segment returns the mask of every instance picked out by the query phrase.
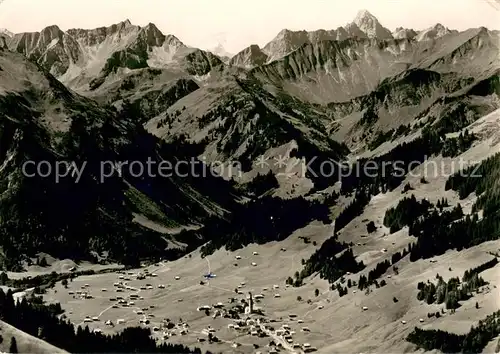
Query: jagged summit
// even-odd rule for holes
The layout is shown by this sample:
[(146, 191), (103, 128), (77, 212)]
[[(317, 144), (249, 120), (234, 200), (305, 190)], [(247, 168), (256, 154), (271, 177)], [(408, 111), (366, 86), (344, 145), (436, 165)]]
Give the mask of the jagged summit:
[(268, 56), (270, 61), (273, 60), (278, 59), (289, 53), (304, 44), (309, 42), (308, 32), (304, 30), (300, 31), (294, 31), (287, 29), (283, 29), (278, 33), (276, 37), (263, 48), (263, 52)]
[(45, 27), (40, 33), (41, 40), (52, 40), (57, 38), (58, 39), (63, 37), (64, 33), (57, 25), (50, 25), (52, 26)]
[(252, 67), (262, 65), (266, 63), (268, 59), (268, 57), (261, 49), (257, 44), (252, 44), (235, 55), (230, 61), (230, 65), (238, 66), (243, 67)]
[(360, 9), (362, 10), (359, 10), (353, 22), (357, 24), (358, 25), (361, 23), (368, 21), (378, 21), (374, 15), (372, 15), (369, 11), (365, 9)]
[[(307, 43), (315, 44), (325, 40), (332, 40), (341, 41), (350, 38), (366, 39), (367, 38), (376, 38), (382, 40), (392, 39), (394, 38), (390, 30), (382, 26), (376, 17), (367, 10), (360, 10), (357, 14), (353, 22), (347, 24), (343, 27), (329, 30), (321, 29), (313, 31), (307, 31), (303, 30), (297, 31), (293, 31), (289, 29), (283, 29), (276, 35), (274, 39), (264, 46), (263, 51), (268, 57), (268, 62), (281, 58), (294, 50)], [(410, 33), (407, 37), (411, 37)]]
[(357, 14), (353, 22), (363, 32), (370, 38), (387, 39), (392, 38), (392, 34), (388, 29), (382, 26), (376, 17), (366, 10), (360, 10)]
[(187, 48), (187, 46), (177, 37), (173, 35), (169, 34), (165, 36), (164, 45), (168, 45), (173, 46), (180, 48)]
[(126, 18), (126, 20), (106, 26), (102, 26), (95, 28), (72, 28), (67, 30), (68, 33), (77, 33), (84, 32), (99, 31), (106, 30), (106, 32), (115, 32), (121, 30), (122, 30), (133, 27), (139, 27), (132, 24), (130, 20)]

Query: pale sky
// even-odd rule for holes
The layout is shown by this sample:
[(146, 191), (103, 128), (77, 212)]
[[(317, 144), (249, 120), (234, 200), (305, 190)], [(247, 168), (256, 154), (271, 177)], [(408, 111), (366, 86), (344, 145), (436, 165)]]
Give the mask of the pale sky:
[(359, 10), (366, 9), (378, 18), (382, 25), (392, 30), (399, 26), (417, 29), (424, 29), (439, 22), (451, 29), (463, 30), (468, 28), (484, 26), (490, 29), (500, 29), (500, 0), (0, 0), (0, 28), (6, 28), (13, 32), (39, 31), (46, 26), (56, 24), (63, 30), (71, 28), (94, 28), (108, 25), (128, 19), (134, 24), (143, 26), (152, 21), (164, 34), (173, 34), (186, 44), (204, 49), (211, 48), (220, 43), (231, 53), (237, 52), (250, 44), (266, 45), (282, 28), (297, 30), (333, 29), (352, 21)]

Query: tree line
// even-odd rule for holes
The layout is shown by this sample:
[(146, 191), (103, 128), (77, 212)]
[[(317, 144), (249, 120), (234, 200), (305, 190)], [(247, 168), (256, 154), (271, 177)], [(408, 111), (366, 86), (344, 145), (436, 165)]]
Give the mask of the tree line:
[(390, 229), (390, 233), (393, 233), (399, 230), (408, 225), (428, 211), (428, 209), (433, 205), (425, 199), (421, 201), (417, 201), (416, 197), (412, 193), (411, 197), (406, 197), (399, 201), (396, 207), (387, 210), (384, 217), (383, 224)]
[(459, 307), (459, 301), (467, 300), (471, 297), (473, 292), (478, 290), (481, 287), (488, 284), (483, 278), (479, 276), (480, 273), (497, 265), (499, 260), (495, 256), (494, 258), (474, 268), (469, 269), (465, 271), (462, 277), (462, 284), (458, 277), (452, 278), (447, 282), (438, 274), (436, 275), (437, 285), (427, 280), (427, 283), (421, 282), (418, 283), (417, 288), (419, 291), (417, 295), (418, 300), (424, 301), (428, 304), (436, 303), (438, 304), (445, 303), (447, 309), (451, 309), (453, 310)]

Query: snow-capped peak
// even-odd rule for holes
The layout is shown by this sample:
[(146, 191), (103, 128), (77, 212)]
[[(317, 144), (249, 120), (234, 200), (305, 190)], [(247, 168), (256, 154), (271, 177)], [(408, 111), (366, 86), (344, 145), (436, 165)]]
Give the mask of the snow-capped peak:
[(387, 39), (392, 38), (392, 34), (388, 29), (383, 27), (379, 22), (376, 17), (366, 10), (360, 10), (355, 18), (353, 22), (363, 32), (370, 38)]

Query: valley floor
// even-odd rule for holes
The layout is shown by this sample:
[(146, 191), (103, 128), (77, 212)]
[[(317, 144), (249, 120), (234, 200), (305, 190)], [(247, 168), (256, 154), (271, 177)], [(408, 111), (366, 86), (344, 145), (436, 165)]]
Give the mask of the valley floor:
[[(255, 353), (253, 343), (263, 347), (270, 342), (271, 338), (260, 338), (226, 328), (235, 320), (208, 316), (202, 311), (197, 311), (197, 307), (221, 302), (227, 307), (229, 298), (245, 298), (248, 291), (265, 296), (257, 306), (263, 309), (266, 319), (275, 319), (274, 328), (287, 323), (294, 332), (293, 343), (309, 343), (321, 353), (396, 352), (407, 352), (416, 349), (403, 339), (414, 327), (443, 329), (451, 332), (464, 333), (479, 320), (500, 308), (500, 284), (497, 266), (482, 273), (483, 278), (490, 283), (478, 294), (466, 302), (453, 314), (448, 311), (440, 318), (427, 319), (427, 313), (439, 311), (443, 306), (425, 304), (417, 300), (417, 282), (433, 280), (438, 273), (446, 279), (456, 276), (461, 277), (464, 271), (481, 264), (492, 258), (488, 251), (500, 251), (500, 241), (489, 242), (459, 253), (452, 251), (436, 258), (409, 263), (402, 261), (399, 265), (399, 275), (388, 273), (381, 278), (386, 280), (387, 286), (373, 290), (368, 294), (350, 289), (348, 295), (341, 298), (331, 290), (325, 281), (315, 278), (300, 288), (285, 287), (285, 279), (300, 268), (300, 259), (311, 253), (311, 248), (292, 237), (283, 242), (262, 246), (250, 246), (240, 252), (230, 253), (221, 251), (202, 260), (196, 252), (189, 257), (148, 269), (158, 277), (126, 282), (131, 288), (123, 293), (116, 293), (113, 284), (120, 281), (117, 274), (111, 273), (77, 278), (65, 289), (59, 284), (44, 297), (50, 302), (60, 302), (70, 320), (76, 324), (84, 325), (85, 316), (100, 318), (87, 324), (92, 328), (99, 328), (104, 332), (113, 332), (128, 326), (136, 326), (143, 317), (133, 311), (155, 306), (144, 312), (154, 314), (149, 327), (159, 326), (165, 317), (176, 323), (182, 320), (190, 326), (187, 335), (171, 337), (168, 341), (200, 347), (197, 338), (206, 338), (202, 331), (210, 327), (215, 328), (215, 335), (222, 340), (221, 344), (202, 345), (202, 349), (235, 353)], [(125, 299), (131, 293), (136, 293), (145, 300), (135, 300), (134, 306), (113, 308), (109, 298), (122, 294)], [(299, 232), (314, 235), (319, 241), (330, 232), (326, 226), (312, 225)], [(93, 298), (82, 300), (69, 295), (68, 291), (79, 290), (86, 285)], [(218, 275), (204, 285), (200, 285), (203, 275), (210, 271)], [(145, 283), (151, 284), (154, 289), (140, 290)], [(296, 320), (288, 320), (289, 313), (297, 314)], [(109, 319), (116, 327), (104, 326)], [(234, 342), (241, 344), (237, 349), (230, 346)], [(301, 327), (308, 327), (311, 332), (302, 332)], [(123, 319), (125, 323), (117, 325), (117, 319)], [(238, 295), (234, 290), (239, 287), (242, 294)], [(320, 293), (317, 298), (314, 293), (317, 287)], [(236, 260), (234, 255), (239, 255), (242, 259)], [(394, 304), (393, 296), (400, 300)], [(480, 309), (474, 308), (477, 300)], [(281, 294), (278, 299), (273, 296), (277, 293)], [(279, 289), (273, 289), (273, 285), (279, 285)], [(164, 283), (165, 289), (157, 288)]]

